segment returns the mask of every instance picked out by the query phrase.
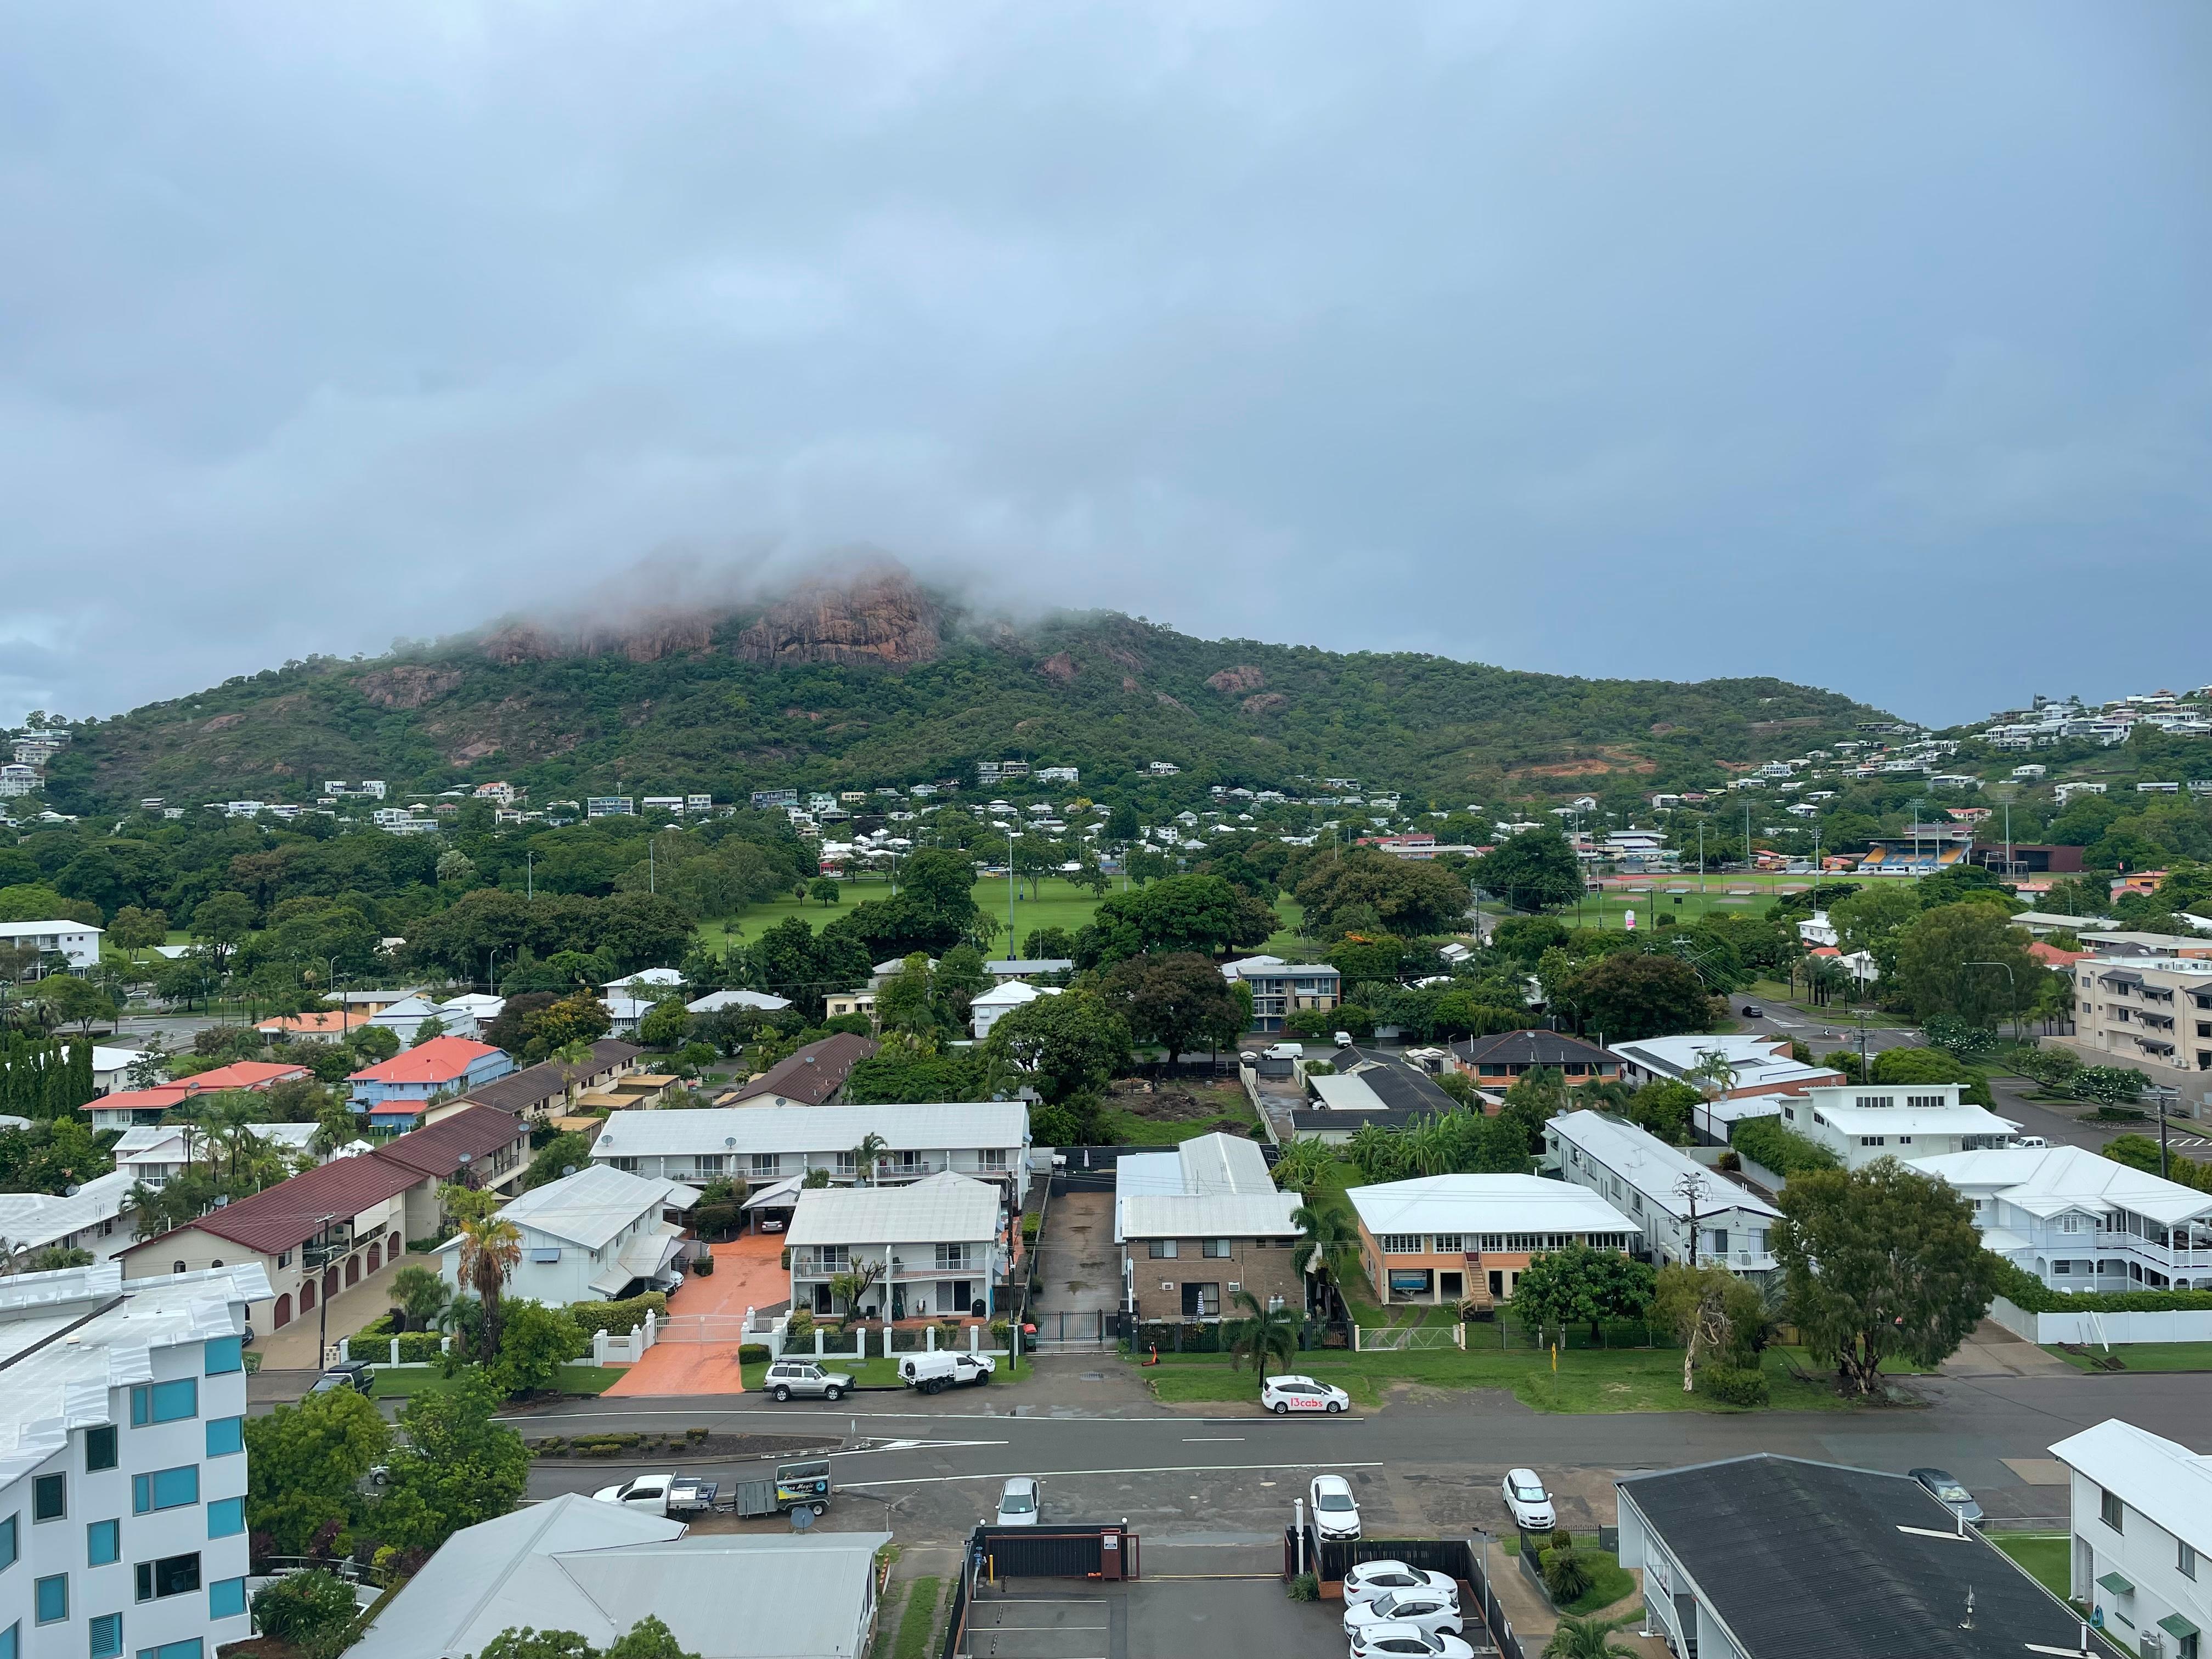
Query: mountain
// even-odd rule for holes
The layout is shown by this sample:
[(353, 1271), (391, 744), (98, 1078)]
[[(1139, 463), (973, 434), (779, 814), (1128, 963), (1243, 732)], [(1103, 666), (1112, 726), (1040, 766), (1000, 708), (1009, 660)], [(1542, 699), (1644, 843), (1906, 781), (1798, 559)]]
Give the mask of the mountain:
[(587, 793), (712, 793), (720, 800), (765, 787), (855, 787), (973, 775), (974, 761), (1012, 757), (1083, 767), (1086, 789), (1133, 778), (1151, 761), (1170, 761), (1198, 780), (1264, 787), (1301, 777), (1341, 776), (1452, 801), (1718, 783), (1729, 769), (1805, 750), (1884, 715), (1839, 695), (1764, 678), (1684, 684), (1547, 676), (1414, 653), (1342, 653), (1247, 641), (1205, 641), (1113, 612), (1063, 614), (1026, 624), (982, 616), (887, 565), (724, 612), (665, 611), (586, 627), (518, 619), (372, 661), (315, 658), (85, 726), (49, 769), (48, 799), (66, 811), (116, 809), (155, 795), (177, 804), (232, 798), (312, 801), (326, 779), (383, 778), (398, 794), (503, 778), (544, 800)]

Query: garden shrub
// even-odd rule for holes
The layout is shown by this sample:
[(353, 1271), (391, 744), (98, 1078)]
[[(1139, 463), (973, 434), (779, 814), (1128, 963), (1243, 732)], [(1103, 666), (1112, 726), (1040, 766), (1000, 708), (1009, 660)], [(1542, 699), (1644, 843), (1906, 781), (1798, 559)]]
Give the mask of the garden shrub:
[(1785, 1126), (1778, 1116), (1761, 1116), (1737, 1122), (1731, 1134), (1731, 1144), (1742, 1154), (1785, 1178), (1839, 1167), (1839, 1160), (1832, 1152)]
[(611, 1335), (627, 1335), (641, 1325), (645, 1312), (649, 1309), (659, 1321), (667, 1317), (667, 1293), (655, 1290), (621, 1301), (586, 1302), (570, 1304), (566, 1310), (586, 1338), (602, 1329)]
[(2173, 1311), (2212, 1310), (2212, 1291), (2153, 1291), (2116, 1292), (2067, 1292), (2053, 1290), (2014, 1263), (1990, 1252), (1987, 1265), (1994, 1291), (2028, 1313), (2083, 1312)]
[(714, 1270), (714, 1260), (711, 1254), (698, 1256), (690, 1263), (690, 1272), (700, 1276), (711, 1276)]
[(1723, 1403), (1746, 1408), (1765, 1407), (1771, 1401), (1771, 1391), (1767, 1376), (1759, 1369), (1708, 1364), (1697, 1373), (1696, 1389)]
[(792, 1342), (811, 1340), (816, 1329), (816, 1321), (811, 1310), (805, 1308), (795, 1308), (789, 1315), (786, 1330), (787, 1340)]
[(1544, 1584), (1554, 1604), (1563, 1606), (1578, 1601), (1591, 1587), (1593, 1580), (1589, 1569), (1572, 1547), (1547, 1549), (1540, 1557)]
[(261, 1633), (304, 1650), (330, 1650), (329, 1645), (350, 1626), (357, 1612), (353, 1587), (330, 1572), (311, 1571), (285, 1575), (263, 1586), (252, 1598), (252, 1611)]
[(771, 1358), (770, 1350), (766, 1344), (747, 1343), (740, 1346), (738, 1357), (741, 1364), (767, 1363)]

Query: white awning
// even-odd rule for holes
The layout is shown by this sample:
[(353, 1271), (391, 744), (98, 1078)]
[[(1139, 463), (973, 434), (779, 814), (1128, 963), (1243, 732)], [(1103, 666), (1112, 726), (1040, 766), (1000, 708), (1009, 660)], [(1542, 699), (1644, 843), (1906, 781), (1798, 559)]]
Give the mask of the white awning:
[(750, 1195), (742, 1207), (748, 1211), (763, 1208), (790, 1208), (795, 1206), (804, 1177), (792, 1176), (777, 1182)]

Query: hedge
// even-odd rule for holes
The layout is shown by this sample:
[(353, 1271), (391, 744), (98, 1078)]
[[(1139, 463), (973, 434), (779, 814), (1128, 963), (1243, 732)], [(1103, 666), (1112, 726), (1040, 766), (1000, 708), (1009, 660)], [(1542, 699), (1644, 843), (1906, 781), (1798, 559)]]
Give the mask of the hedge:
[(1730, 1143), (1741, 1153), (1785, 1178), (1840, 1167), (1840, 1161), (1832, 1152), (1784, 1125), (1777, 1116), (1759, 1116), (1740, 1121), (1731, 1132)]
[(628, 1335), (642, 1323), (644, 1314), (650, 1309), (658, 1322), (667, 1317), (667, 1293), (655, 1290), (623, 1301), (578, 1303), (565, 1309), (586, 1338), (601, 1330), (614, 1335)]
[(2160, 1291), (2069, 1293), (2053, 1290), (2011, 1261), (1991, 1252), (1985, 1252), (1995, 1292), (2028, 1313), (2212, 1310), (2212, 1291)]

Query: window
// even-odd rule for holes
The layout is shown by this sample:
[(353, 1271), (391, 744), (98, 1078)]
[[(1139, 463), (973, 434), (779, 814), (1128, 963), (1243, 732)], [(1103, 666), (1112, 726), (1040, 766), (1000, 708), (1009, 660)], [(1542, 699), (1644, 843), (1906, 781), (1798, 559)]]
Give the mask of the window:
[(143, 1426), (188, 1419), (197, 1415), (197, 1380), (188, 1377), (166, 1382), (133, 1386), (131, 1392), (131, 1425)]
[(1178, 1241), (1172, 1239), (1156, 1239), (1148, 1242), (1148, 1255), (1151, 1259), (1176, 1259)]
[(857, 1173), (857, 1159), (854, 1152), (844, 1152), (835, 1154), (834, 1165), (836, 1174), (850, 1176)]
[(934, 1248), (934, 1266), (938, 1271), (965, 1271), (969, 1266), (969, 1248), (962, 1244), (939, 1243)]
[(1898, 1144), (1901, 1146), (1909, 1146), (1913, 1144), (1913, 1137), (1907, 1135), (1902, 1135), (1898, 1138)]
[(69, 1614), (69, 1585), (66, 1573), (36, 1579), (34, 1586), (35, 1622), (43, 1625), (67, 1620)]
[(1854, 1105), (1862, 1108), (1889, 1108), (1894, 1105), (1894, 1096), (1862, 1096), (1855, 1097)]
[(1204, 1258), (1217, 1259), (1228, 1258), (1231, 1255), (1231, 1241), (1225, 1239), (1211, 1238), (1202, 1241), (1202, 1255)]
[(85, 1436), (85, 1465), (88, 1473), (115, 1468), (118, 1462), (118, 1431), (113, 1425), (87, 1429)]
[(242, 1336), (233, 1335), (209, 1340), (204, 1345), (204, 1371), (210, 1376), (239, 1372), (242, 1368)]
[(206, 1425), (206, 1455), (210, 1458), (240, 1454), (243, 1450), (243, 1417), (208, 1419)]
[(1945, 1097), (1941, 1095), (1906, 1096), (1906, 1104), (1909, 1108), (1920, 1109), (1942, 1109), (1949, 1103)]
[(246, 1611), (245, 1580), (242, 1577), (216, 1582), (209, 1587), (210, 1618), (219, 1619), (242, 1616)]
[(198, 1466), (188, 1465), (133, 1477), (133, 1513), (141, 1514), (189, 1505), (198, 1502)]
[(119, 1521), (111, 1519), (89, 1523), (88, 1527), (88, 1566), (98, 1566), (112, 1564), (119, 1560)]
[(123, 1653), (122, 1616), (119, 1612), (94, 1617), (89, 1622), (89, 1659), (118, 1659)]
[(12, 1515), (0, 1520), (0, 1571), (11, 1566), (18, 1558), (18, 1517)]
[(780, 1159), (778, 1153), (752, 1153), (749, 1157), (750, 1173), (755, 1176), (774, 1176), (778, 1173)]
[(1421, 1253), (1421, 1235), (1392, 1235), (1387, 1234), (1380, 1237), (1378, 1243), (1384, 1255), (1413, 1255)]
[(58, 1473), (38, 1476), (33, 1484), (33, 1520), (39, 1523), (64, 1518), (67, 1512), (65, 1475)]
[(12, 1624), (3, 1630), (0, 1630), (0, 1659), (20, 1659), (20, 1624)]
[(2177, 1540), (2177, 1570), (2182, 1576), (2194, 1580), (2197, 1576), (2197, 1553), (2191, 1544)]
[(280, 1270), (289, 1268), (291, 1264), (291, 1250), (280, 1251), (276, 1260), (276, 1265)]
[(2059, 1218), (2059, 1230), (2062, 1233), (2075, 1234), (2087, 1231), (2088, 1218), (2079, 1212), (2067, 1212)]
[(2118, 1495), (2109, 1491), (2102, 1491), (2100, 1494), (2100, 1516), (2105, 1525), (2116, 1532), (2124, 1532), (2124, 1510), (2122, 1503)]
[(1464, 1252), (1464, 1236), (1458, 1234), (1442, 1234), (1434, 1236), (1433, 1249), (1436, 1253), (1445, 1254), (1460, 1254)]
[(201, 1563), (198, 1552), (138, 1563), (135, 1570), (137, 1600), (143, 1601), (198, 1591), (201, 1585)]
[[(204, 1659), (204, 1647), (201, 1638), (193, 1638), (165, 1644), (157, 1647), (140, 1650), (136, 1659)], [(5, 1655), (0, 1655), (0, 1659), (6, 1659)]]
[(1878, 1147), (1886, 1145), (1886, 1137), (1879, 1136), (1862, 1136), (1858, 1138), (1859, 1143), (1863, 1147)]
[[(986, 1148), (979, 1152), (978, 1167), (985, 1170), (1006, 1170), (1008, 1166), (1008, 1155), (1005, 1148)], [(2212, 1031), (2206, 1031), (2203, 1035), (2212, 1035)]]
[(209, 1538), (215, 1539), (238, 1534), (245, 1531), (244, 1510), (245, 1498), (239, 1497), (210, 1501), (206, 1510)]

